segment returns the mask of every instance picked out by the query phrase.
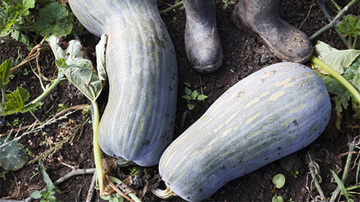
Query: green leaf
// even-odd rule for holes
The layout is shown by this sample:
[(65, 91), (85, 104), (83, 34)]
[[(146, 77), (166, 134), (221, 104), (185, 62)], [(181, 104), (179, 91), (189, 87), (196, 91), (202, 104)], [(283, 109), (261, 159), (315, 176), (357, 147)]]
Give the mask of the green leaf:
[(185, 87), (186, 85), (189, 89), (191, 86), (189, 83), (185, 82), (184, 81)]
[(6, 36), (10, 33), (9, 32), (11, 26), (9, 27), (8, 28), (7, 20), (4, 18), (0, 17), (0, 36)]
[(191, 100), (191, 97), (188, 95), (184, 95), (181, 97), (189, 101)]
[(101, 199), (106, 200), (110, 200), (111, 196), (109, 195), (105, 196), (100, 196)]
[(339, 130), (340, 129), (343, 109), (347, 109), (350, 100), (352, 95), (339, 81), (334, 78), (330, 76), (323, 76), (322, 78), (325, 84), (327, 89), (330, 93), (334, 95), (335, 105), (337, 116), (336, 122), (336, 126)]
[(4, 11), (10, 18), (16, 16), (26, 16), (30, 14), (29, 8), (30, 9), (35, 7), (35, 0), (2, 0), (2, 6), (4, 7)]
[(195, 109), (194, 108), (195, 106), (193, 104), (189, 103), (188, 102), (187, 106), (189, 110)]
[(190, 96), (192, 92), (191, 89), (190, 89), (187, 87), (185, 87), (185, 94)]
[(103, 88), (105, 82), (106, 76), (105, 67), (105, 53), (106, 37), (104, 34), (96, 48), (101, 52), (96, 53), (99, 60), (98, 68), (99, 72), (92, 68), (91, 61), (83, 58), (83, 53), (81, 49), (82, 47), (79, 41), (73, 40), (69, 42), (69, 47), (65, 50), (63, 50), (58, 46), (59, 40), (57, 37), (52, 36), (47, 39), (54, 53), (56, 60), (56, 64), (59, 68), (59, 71), (63, 72), (70, 81), (91, 101), (95, 101), (100, 94)]
[(55, 186), (49, 176), (45, 170), (43, 163), (40, 163), (40, 171), (46, 184), (47, 184), (45, 188), (47, 191), (48, 192), (52, 191), (55, 187)]
[[(49, 44), (55, 57), (55, 60), (61, 60), (61, 59), (65, 61), (66, 54), (65, 50), (62, 49), (59, 44), (60, 41), (59, 38), (54, 35), (51, 36), (45, 39)], [(57, 63), (56, 65), (59, 67)]]
[(283, 196), (275, 196), (277, 195), (273, 196), (272, 201), (273, 202), (283, 202), (284, 201), (282, 197)]
[(193, 100), (197, 100), (196, 99), (198, 95), (198, 94), (197, 90), (195, 90), (191, 93), (191, 97)]
[(10, 32), (10, 36), (14, 39), (22, 42), (27, 45), (28, 49), (30, 49), (31, 51), (32, 46), (33, 46), (29, 39), (30, 38), (26, 35), (17, 30), (11, 30)]
[(360, 30), (359, 19), (352, 15), (347, 15), (343, 21), (336, 26), (338, 31), (343, 35), (346, 36), (351, 35), (354, 37), (358, 36), (360, 34)]
[(360, 93), (360, 57), (358, 57), (346, 70), (344, 74), (343, 75), (344, 78), (347, 79)]
[(47, 5), (43, 8), (39, 10), (39, 12), (40, 18), (34, 23), (34, 27), (37, 33), (44, 37), (47, 35), (54, 35), (65, 36), (71, 33), (73, 26), (73, 19), (72, 15), (69, 15), (69, 13), (66, 8), (58, 3), (54, 2)]
[(98, 74), (100, 81), (105, 82), (106, 80), (106, 74), (105, 55), (106, 49), (107, 39), (106, 35), (102, 35), (98, 44), (97, 44), (95, 48), (96, 52), (97, 69), (98, 73)]
[(31, 9), (35, 7), (35, 0), (3, 0), (2, 3), (0, 10), (0, 36), (6, 36), (10, 34), (13, 30), (19, 29), (19, 25), (23, 24), (25, 20), (30, 13), (29, 9)]
[(42, 195), (40, 191), (33, 191), (35, 192), (31, 193), (31, 197), (35, 199), (39, 199), (43, 196)]
[(283, 187), (285, 184), (285, 176), (282, 174), (278, 174), (274, 176), (272, 180), (273, 183), (275, 184), (276, 188), (280, 188), (279, 189)]
[(23, 145), (19, 143), (19, 139), (12, 140), (8, 141), (10, 139), (6, 139), (6, 137), (2, 137), (4, 138), (0, 138), (0, 166), (7, 170), (10, 170), (15, 171), (21, 168), (26, 164), (27, 160)]
[(7, 100), (4, 104), (4, 107), (0, 113), (0, 115), (5, 115), (17, 113), (21, 112), (22, 113), (27, 113), (25, 112), (36, 110), (36, 108), (42, 105), (41, 101), (37, 103), (32, 103), (25, 105), (25, 102), (29, 99), (30, 95), (28, 91), (22, 87), (18, 87), (15, 91), (9, 94), (6, 94), (5, 96)]
[(209, 97), (203, 94), (199, 94), (201, 95), (198, 95), (197, 100), (202, 101), (206, 99), (207, 98)]
[[(338, 50), (334, 48), (333, 48), (327, 44), (320, 41), (315, 47), (314, 51), (319, 57), (323, 62), (330, 66), (336, 71), (340, 74), (344, 74), (344, 69), (349, 67), (357, 58), (360, 54), (360, 50), (351, 49), (345, 50)], [(320, 72), (323, 73), (325, 72)]]
[(338, 186), (341, 190), (343, 195), (344, 195), (348, 202), (350, 198), (349, 199), (349, 195), (343, 183), (333, 170), (330, 170), (332, 175), (334, 178)]
[(0, 66), (0, 88), (2, 88), (6, 86), (10, 81), (9, 74), (10, 76), (10, 71), (13, 67), (13, 62), (12, 58), (5, 60)]
[(14, 92), (5, 95), (7, 100), (4, 105), (5, 105), (4, 111), (2, 113), (8, 114), (21, 112), (22, 111), (20, 110), (24, 108), (24, 103), (28, 100), (30, 96), (29, 92), (25, 89), (21, 87), (18, 87)]

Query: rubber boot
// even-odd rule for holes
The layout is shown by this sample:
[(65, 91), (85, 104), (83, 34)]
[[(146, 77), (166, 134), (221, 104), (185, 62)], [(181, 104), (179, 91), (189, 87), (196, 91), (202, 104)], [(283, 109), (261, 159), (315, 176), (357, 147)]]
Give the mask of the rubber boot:
[(195, 70), (201, 73), (208, 73), (212, 72), (216, 70), (222, 65), (223, 55), (222, 48), (216, 24), (216, 15), (215, 0), (183, 0), (183, 4), (185, 8), (186, 16), (185, 39), (185, 49), (189, 60), (191, 64)]
[(280, 0), (241, 0), (236, 6), (234, 12), (233, 10), (232, 19), (237, 27), (243, 30), (251, 31), (259, 36), (263, 41), (276, 56), (285, 61), (288, 61), (302, 63), (308, 61), (312, 54), (313, 48), (311, 43), (306, 35), (280, 18), (277, 12)]

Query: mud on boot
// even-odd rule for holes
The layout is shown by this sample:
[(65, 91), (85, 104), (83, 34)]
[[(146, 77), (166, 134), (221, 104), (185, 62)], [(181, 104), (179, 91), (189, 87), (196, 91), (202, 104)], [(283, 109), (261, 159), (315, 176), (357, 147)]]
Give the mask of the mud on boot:
[(313, 47), (307, 36), (302, 32), (280, 18), (277, 12), (280, 0), (241, 0), (236, 6), (232, 15), (232, 20), (239, 29), (257, 34), (276, 56), (285, 61), (303, 63), (309, 60), (313, 51)]
[(216, 13), (215, 0), (183, 0), (184, 5), (186, 14), (185, 42), (185, 47), (188, 59), (195, 70), (201, 73), (209, 73), (214, 71), (218, 69), (222, 64), (223, 59), (223, 55), (221, 43), (216, 24)]

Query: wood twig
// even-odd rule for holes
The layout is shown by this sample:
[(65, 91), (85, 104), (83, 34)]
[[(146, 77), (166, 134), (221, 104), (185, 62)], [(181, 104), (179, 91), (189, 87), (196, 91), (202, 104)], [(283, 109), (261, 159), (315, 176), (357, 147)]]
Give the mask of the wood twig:
[(107, 176), (105, 176), (105, 180), (108, 185), (110, 185), (110, 187), (118, 193), (124, 198), (129, 201), (133, 202), (133, 200), (131, 199), (125, 194), (121, 191), (109, 180)]
[(94, 188), (96, 183), (97, 176), (96, 178), (96, 172), (94, 172), (91, 182), (88, 192), (86, 200), (86, 202), (91, 202), (93, 197), (94, 192)]

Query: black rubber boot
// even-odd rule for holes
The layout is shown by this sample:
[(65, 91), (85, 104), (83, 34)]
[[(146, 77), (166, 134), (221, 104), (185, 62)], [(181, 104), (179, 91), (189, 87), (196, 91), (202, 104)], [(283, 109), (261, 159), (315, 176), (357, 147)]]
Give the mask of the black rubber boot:
[(185, 41), (185, 47), (188, 59), (195, 70), (202, 73), (208, 73), (212, 72), (216, 70), (222, 65), (223, 55), (221, 44), (216, 24), (216, 15), (215, 0), (183, 0), (183, 4), (185, 8), (186, 16)]
[(312, 54), (313, 48), (311, 43), (306, 35), (280, 18), (278, 14), (278, 7), (280, 0), (241, 0), (236, 6), (232, 16), (233, 21), (239, 29), (250, 31), (256, 34), (258, 34), (263, 41), (276, 56), (285, 61), (288, 61), (302, 63), (308, 61)]

